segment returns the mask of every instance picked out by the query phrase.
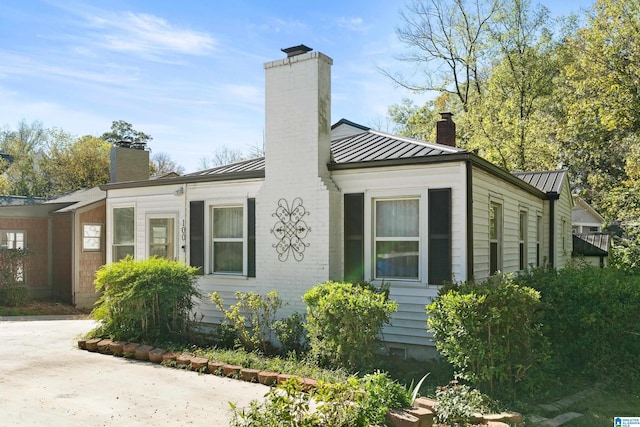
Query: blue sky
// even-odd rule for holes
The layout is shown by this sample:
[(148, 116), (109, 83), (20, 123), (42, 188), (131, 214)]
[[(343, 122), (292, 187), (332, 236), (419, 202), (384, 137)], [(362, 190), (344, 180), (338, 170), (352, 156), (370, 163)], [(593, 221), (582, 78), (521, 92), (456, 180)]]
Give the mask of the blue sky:
[[(407, 5), (405, 0), (355, 1), (326, 0), (321, 2), (240, 0), (231, 2), (147, 0), (62, 1), (56, 0), (3, 0), (0, 9), (0, 126), (14, 129), (21, 120), (42, 122), (44, 127), (56, 127), (76, 135), (99, 135), (109, 130), (113, 120), (123, 120), (154, 138), (149, 145), (153, 153), (165, 152), (188, 172), (199, 170), (202, 159), (223, 146), (244, 151), (262, 144), (264, 124), (264, 80), (263, 63), (284, 57), (281, 48), (304, 44), (333, 57), (332, 80), (332, 122), (345, 118), (371, 127), (384, 121), (388, 106), (408, 96), (420, 104), (430, 95), (414, 95), (397, 86), (380, 72), (380, 68), (410, 76), (414, 71), (410, 65), (393, 59), (405, 48), (395, 36), (395, 28), (401, 24), (399, 13)], [(590, 6), (593, 0), (558, 1), (543, 0), (555, 17)]]

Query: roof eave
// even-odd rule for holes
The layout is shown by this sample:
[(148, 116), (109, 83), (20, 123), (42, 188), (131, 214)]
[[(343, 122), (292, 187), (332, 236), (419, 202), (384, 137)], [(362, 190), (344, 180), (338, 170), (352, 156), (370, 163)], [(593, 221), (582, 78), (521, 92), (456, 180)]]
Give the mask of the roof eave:
[(133, 181), (105, 184), (99, 187), (103, 190), (126, 189), (131, 188), (150, 187), (168, 185), (184, 184), (205, 182), (228, 181), (264, 178), (265, 174), (263, 169), (256, 171), (251, 171), (233, 172), (221, 174), (217, 174), (194, 176), (182, 176), (174, 178), (161, 179), (157, 180)]

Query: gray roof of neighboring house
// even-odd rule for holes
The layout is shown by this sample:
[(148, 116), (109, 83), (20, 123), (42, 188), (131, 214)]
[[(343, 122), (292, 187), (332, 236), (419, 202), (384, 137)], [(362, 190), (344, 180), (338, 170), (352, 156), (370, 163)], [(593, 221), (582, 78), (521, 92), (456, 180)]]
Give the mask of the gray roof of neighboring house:
[(588, 234), (573, 234), (573, 253), (575, 254), (589, 256), (607, 256), (610, 248), (610, 235), (607, 233), (590, 233)]
[(44, 204), (52, 204), (69, 203), (69, 205), (58, 210), (55, 212), (69, 212), (94, 203), (106, 199), (106, 191), (100, 189), (100, 187), (94, 187), (92, 188), (78, 190), (48, 201)]
[(545, 193), (555, 193), (560, 194), (565, 178), (569, 172), (565, 170), (556, 170), (554, 171), (522, 172), (515, 172), (512, 174)]
[(34, 197), (18, 196), (0, 196), (0, 206), (18, 206), (33, 205), (42, 203), (48, 199)]

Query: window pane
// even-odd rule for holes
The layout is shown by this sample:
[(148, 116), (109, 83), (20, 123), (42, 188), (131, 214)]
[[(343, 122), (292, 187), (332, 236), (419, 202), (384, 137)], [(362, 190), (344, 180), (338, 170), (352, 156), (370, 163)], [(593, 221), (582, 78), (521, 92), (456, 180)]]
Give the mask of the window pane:
[(243, 246), (243, 242), (214, 242), (214, 272), (229, 273), (242, 273), (243, 267), (243, 257), (242, 259)]
[(100, 249), (100, 239), (98, 238), (90, 237), (87, 237), (83, 238), (83, 249), (86, 250), (94, 250), (96, 251)]
[(113, 261), (116, 262), (120, 260), (125, 258), (128, 255), (134, 256), (134, 246), (114, 246), (113, 249)]
[(101, 249), (101, 230), (102, 226), (98, 224), (83, 224), (83, 250), (93, 251), (97, 251)]
[(526, 231), (526, 227), (527, 223), (526, 218), (526, 213), (521, 212), (520, 215), (520, 224), (519, 239), (523, 241), (524, 239), (525, 241)]
[(155, 256), (163, 258), (172, 259), (174, 256), (173, 246), (174, 226), (174, 218), (154, 218), (149, 220), (150, 232), (149, 240), (150, 238), (150, 256)]
[(113, 244), (134, 244), (134, 207), (129, 208), (115, 208), (113, 212), (114, 229)]
[(490, 234), (489, 238), (495, 240), (498, 238), (497, 231), (498, 233), (498, 213), (497, 211), (498, 209), (496, 205), (492, 204), (490, 207), (490, 211), (489, 212), (490, 216), (489, 218)]
[(232, 208), (214, 208), (214, 220), (213, 229), (214, 238), (243, 238), (243, 216), (242, 207), (236, 207)]
[(376, 244), (376, 277), (381, 278), (407, 278), (414, 279), (418, 278), (419, 243), (416, 241), (378, 241)]
[(410, 200), (382, 200), (376, 201), (376, 237), (419, 237), (419, 199), (412, 199)]

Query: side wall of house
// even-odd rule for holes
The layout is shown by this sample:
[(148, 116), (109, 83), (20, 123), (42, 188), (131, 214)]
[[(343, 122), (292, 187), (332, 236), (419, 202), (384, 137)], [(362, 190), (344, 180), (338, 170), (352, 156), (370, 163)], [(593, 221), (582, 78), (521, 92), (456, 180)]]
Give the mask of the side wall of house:
[(54, 213), (51, 220), (52, 224), (52, 288), (53, 296), (58, 299), (70, 303), (72, 302), (72, 266), (73, 262), (72, 251), (73, 232), (72, 228), (73, 222), (73, 214), (68, 212), (66, 213)]
[[(74, 289), (73, 302), (78, 307), (91, 308), (97, 299), (98, 295), (95, 290), (94, 279), (95, 281), (95, 273), (106, 261), (105, 232), (106, 216), (105, 203), (101, 202), (98, 206), (83, 209), (76, 213), (77, 217), (75, 229), (75, 241), (76, 253), (74, 267)], [(83, 249), (83, 224), (92, 224), (101, 225), (102, 235), (100, 239), (101, 243), (101, 248), (97, 251), (88, 251)]]
[(48, 246), (49, 238), (48, 234), (49, 230), (49, 222), (48, 218), (32, 218), (24, 217), (10, 218), (0, 217), (0, 230), (8, 230), (21, 231), (25, 233), (26, 247), (32, 251), (32, 253), (29, 258), (29, 265), (25, 275), (25, 284), (29, 289), (32, 297), (51, 297), (51, 287), (48, 280), (49, 274), (49, 265)]
[[(490, 227), (489, 220), (491, 203), (501, 206), (502, 214), (498, 225), (501, 236), (498, 252), (498, 270), (505, 273), (516, 272), (520, 270), (520, 212), (526, 213), (525, 259), (527, 266), (536, 264), (537, 224), (537, 217), (541, 217), (545, 225), (545, 216), (544, 201), (520, 188), (477, 167), (472, 167), (473, 187), (474, 279), (482, 280), (490, 276), (490, 252), (489, 237)], [(541, 258), (547, 254), (542, 240), (541, 245)], [(543, 239), (547, 236), (546, 231), (546, 224), (542, 234)]]
[(345, 171), (334, 171), (333, 178), (343, 194), (364, 193), (364, 279), (380, 286), (383, 282), (375, 278), (374, 204), (377, 199), (404, 197), (416, 197), (420, 199), (420, 231), (419, 280), (383, 280), (390, 287), (390, 299), (398, 302), (398, 312), (392, 316), (392, 324), (384, 329), (383, 334), (388, 346), (395, 351), (403, 352), (410, 357), (424, 358), (434, 356), (435, 352), (430, 334), (426, 330), (426, 307), (437, 296), (440, 286), (429, 283), (428, 276), (428, 193), (430, 189), (451, 188), (451, 249), (452, 279), (457, 282), (466, 280), (467, 253), (466, 216), (466, 169), (464, 162), (455, 162), (413, 167), (386, 169), (364, 169)]
[(555, 241), (556, 255), (556, 261), (554, 265), (558, 269), (566, 266), (570, 261), (573, 248), (572, 233), (572, 225), (571, 227), (572, 217), (573, 201), (569, 184), (567, 178), (563, 183), (559, 198), (555, 203), (556, 225), (556, 237)]

